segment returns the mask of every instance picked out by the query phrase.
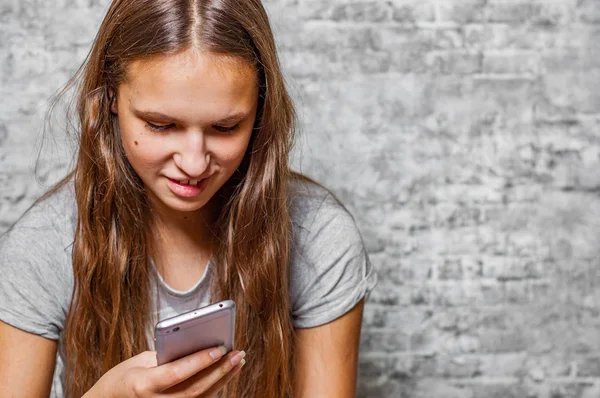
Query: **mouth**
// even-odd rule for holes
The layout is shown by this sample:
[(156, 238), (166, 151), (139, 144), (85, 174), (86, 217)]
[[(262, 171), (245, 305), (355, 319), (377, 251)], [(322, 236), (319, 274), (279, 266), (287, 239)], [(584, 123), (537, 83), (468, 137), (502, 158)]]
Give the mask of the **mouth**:
[(198, 196), (206, 187), (210, 176), (202, 179), (188, 180), (180, 180), (169, 178), (167, 177), (169, 182), (168, 185), (172, 192), (178, 196), (188, 198)]
[(177, 180), (169, 178), (172, 181), (180, 185), (189, 186), (196, 186), (204, 180), (205, 179), (186, 180)]

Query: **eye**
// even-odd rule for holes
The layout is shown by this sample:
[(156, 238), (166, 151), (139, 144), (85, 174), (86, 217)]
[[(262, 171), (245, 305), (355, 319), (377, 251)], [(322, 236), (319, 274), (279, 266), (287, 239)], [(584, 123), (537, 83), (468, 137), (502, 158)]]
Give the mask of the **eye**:
[(219, 126), (217, 125), (213, 126), (213, 128), (221, 132), (230, 133), (236, 130), (240, 125), (240, 123), (238, 123), (232, 126)]
[(153, 131), (164, 131), (174, 126), (174, 124), (160, 125), (155, 124), (148, 122), (146, 122), (146, 127)]

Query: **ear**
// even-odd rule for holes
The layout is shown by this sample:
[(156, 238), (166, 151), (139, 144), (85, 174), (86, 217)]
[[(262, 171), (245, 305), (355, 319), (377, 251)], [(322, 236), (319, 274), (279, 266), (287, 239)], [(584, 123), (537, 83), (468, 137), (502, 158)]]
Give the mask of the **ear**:
[(111, 88), (109, 88), (108, 94), (109, 96), (111, 113), (118, 114), (117, 100), (117, 96), (115, 91)]

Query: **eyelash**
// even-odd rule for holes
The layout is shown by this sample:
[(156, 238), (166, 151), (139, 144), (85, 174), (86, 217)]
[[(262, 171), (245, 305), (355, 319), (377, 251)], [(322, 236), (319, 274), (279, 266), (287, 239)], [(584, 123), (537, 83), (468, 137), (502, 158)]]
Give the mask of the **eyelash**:
[(150, 130), (155, 131), (161, 132), (166, 130), (173, 126), (173, 124), (165, 125), (156, 125), (149, 122), (146, 122), (146, 128), (147, 126)]
[(218, 126), (214, 126), (212, 127), (218, 131), (225, 133), (231, 133), (235, 131), (239, 127), (240, 123), (238, 123), (230, 127)]
[[(149, 122), (146, 122), (146, 126), (151, 130), (157, 132), (162, 132), (174, 127), (174, 124), (162, 125), (156, 125)], [(234, 131), (239, 127), (240, 123), (238, 123), (233, 126), (229, 127), (219, 126), (214, 126), (212, 127), (218, 131), (225, 133), (230, 133)]]

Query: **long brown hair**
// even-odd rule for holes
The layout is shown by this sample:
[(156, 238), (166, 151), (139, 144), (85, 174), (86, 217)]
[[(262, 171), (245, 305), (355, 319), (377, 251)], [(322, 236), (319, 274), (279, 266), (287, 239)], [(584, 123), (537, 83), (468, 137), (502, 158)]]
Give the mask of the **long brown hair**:
[(288, 160), (294, 129), (294, 110), (283, 80), (268, 19), (260, 0), (114, 0), (108, 10), (87, 59), (70, 83), (77, 86), (76, 108), (78, 117), (79, 145), (75, 170), (58, 185), (74, 179), (78, 216), (73, 253), (75, 287), (64, 331), (67, 362), (67, 395), (81, 397), (108, 369), (148, 348), (147, 334), (151, 323), (149, 254), (150, 210), (143, 185), (124, 155), (116, 116), (110, 113), (111, 96), (126, 77), (126, 68), (132, 61), (176, 53), (191, 48), (239, 57), (255, 66), (259, 79), (259, 103), (257, 119), (245, 159), (239, 169), (218, 194), (221, 205), (218, 220), (213, 227), (216, 238), (213, 260), (216, 270), (211, 288), (211, 300), (232, 299), (237, 303), (236, 346), (247, 351), (249, 365), (226, 388), (224, 395), (230, 397), (246, 396), (279, 397), (291, 394), (293, 338), (288, 287), (291, 226), (286, 203), (288, 181), (291, 177)]

